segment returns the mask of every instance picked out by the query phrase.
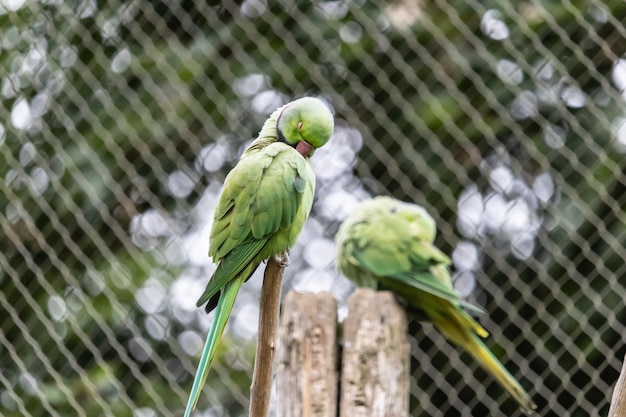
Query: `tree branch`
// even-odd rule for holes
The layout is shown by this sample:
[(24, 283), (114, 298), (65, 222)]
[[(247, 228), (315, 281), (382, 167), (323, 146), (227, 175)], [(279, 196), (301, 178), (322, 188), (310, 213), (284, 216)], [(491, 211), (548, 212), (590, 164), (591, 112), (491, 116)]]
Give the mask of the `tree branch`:
[(272, 382), (274, 357), (276, 344), (282, 280), (284, 269), (281, 265), (287, 262), (287, 255), (283, 254), (280, 261), (274, 257), (270, 257), (265, 270), (261, 293), (259, 312), (258, 337), (252, 382), (250, 389), (251, 393), (249, 413), (249, 417), (268, 417)]

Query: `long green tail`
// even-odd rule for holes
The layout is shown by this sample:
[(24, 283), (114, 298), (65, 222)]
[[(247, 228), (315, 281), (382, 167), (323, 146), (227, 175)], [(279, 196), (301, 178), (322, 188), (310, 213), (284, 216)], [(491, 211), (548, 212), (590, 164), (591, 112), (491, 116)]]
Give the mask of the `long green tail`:
[(526, 414), (531, 415), (536, 406), (529, 395), (519, 383), (506, 369), (481, 340), (477, 336), (473, 335), (473, 343), (463, 346), (485, 369), (489, 371), (505, 390), (517, 401), (519, 405)]
[(227, 283), (221, 293), (218, 304), (215, 310), (215, 314), (212, 325), (206, 340), (186, 407), (184, 417), (190, 417), (192, 410), (196, 407), (202, 388), (205, 384), (210, 366), (218, 344), (221, 338), (230, 315), (238, 292), (247, 277), (246, 273), (241, 275)]
[(462, 347), (490, 373), (511, 396), (515, 399), (526, 414), (531, 415), (536, 407), (530, 396), (519, 383), (506, 369), (481, 340), (479, 337), (486, 337), (488, 334), (486, 330), (466, 313), (458, 307), (448, 308), (447, 315), (441, 315), (432, 317), (433, 323), (449, 340)]

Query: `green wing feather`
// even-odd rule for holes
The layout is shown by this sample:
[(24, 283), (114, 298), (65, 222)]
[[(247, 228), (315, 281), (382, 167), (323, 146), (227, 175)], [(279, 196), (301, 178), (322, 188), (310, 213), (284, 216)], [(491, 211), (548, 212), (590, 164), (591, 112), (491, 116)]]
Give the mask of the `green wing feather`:
[(235, 248), (231, 253), (232, 255), (225, 257), (223, 261), (219, 263), (211, 279), (210, 279), (204, 292), (198, 300), (196, 305), (199, 307), (206, 303), (212, 297), (220, 291), (233, 277), (241, 272), (249, 263), (251, 259), (262, 250), (263, 246), (266, 245), (269, 239), (262, 240), (253, 240)]
[[(386, 287), (400, 295), (406, 294), (405, 296), (409, 301), (409, 304), (413, 304), (410, 301), (414, 297), (410, 297), (411, 289), (423, 291), (448, 301), (452, 303), (463, 307), (475, 313), (480, 314), (484, 313), (483, 309), (461, 298), (459, 294), (454, 291), (450, 291), (444, 287), (434, 278), (432, 274), (426, 273), (420, 274), (399, 274), (381, 278), (381, 287), (384, 288)], [(398, 283), (405, 287), (398, 290)], [(420, 309), (419, 304), (412, 307)], [(389, 280), (395, 280), (395, 283)]]
[(464, 300), (453, 287), (447, 267), (451, 260), (431, 243), (416, 239), (413, 235), (407, 222), (373, 222), (365, 221), (360, 225), (355, 223), (353, 231), (348, 238), (352, 240), (351, 244), (343, 246), (350, 253), (340, 255), (349, 257), (353, 265), (370, 274), (378, 281), (378, 288), (391, 290), (405, 297), (410, 304), (413, 298), (409, 294), (415, 290), (420, 290), (462, 306), (478, 313), (483, 313), (482, 309)]

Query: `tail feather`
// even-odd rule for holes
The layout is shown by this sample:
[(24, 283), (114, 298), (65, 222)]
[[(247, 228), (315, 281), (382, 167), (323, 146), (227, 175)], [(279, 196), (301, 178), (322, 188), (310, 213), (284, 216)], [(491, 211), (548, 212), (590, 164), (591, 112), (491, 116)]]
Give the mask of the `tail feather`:
[(460, 308), (456, 307), (454, 311), (448, 311), (446, 316), (432, 317), (433, 323), (446, 338), (463, 348), (489, 372), (499, 383), (518, 403), (525, 413), (531, 415), (536, 407), (530, 396), (519, 383), (507, 370), (480, 339), (479, 336), (484, 337), (488, 334), (485, 329)]
[(184, 417), (190, 417), (191, 411), (196, 407), (202, 388), (206, 381), (210, 366), (232, 310), (238, 292), (248, 275), (242, 274), (225, 285), (216, 308), (214, 319), (205, 343), (185, 411)]
[(463, 347), (481, 364), (518, 403), (525, 413), (532, 414), (536, 406), (528, 394), (520, 384), (506, 369), (481, 340), (477, 336), (472, 335), (472, 341), (467, 345)]

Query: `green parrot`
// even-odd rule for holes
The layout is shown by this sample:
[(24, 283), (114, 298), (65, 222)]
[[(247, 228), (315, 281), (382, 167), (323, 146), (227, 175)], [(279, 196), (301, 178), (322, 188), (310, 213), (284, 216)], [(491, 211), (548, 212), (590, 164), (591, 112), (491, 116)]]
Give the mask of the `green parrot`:
[(232, 310), (237, 293), (242, 285), (252, 274), (261, 262), (273, 256), (284, 253), (294, 245), (312, 208), (315, 183), (315, 177), (310, 161), (311, 154), (329, 140), (334, 130), (334, 118), (328, 107), (319, 99), (304, 97), (284, 105), (273, 112), (265, 122), (257, 138), (243, 153), (238, 163), (228, 174), (214, 213), (214, 219), (210, 234), (209, 255), (218, 266), (197, 303), (198, 308), (206, 302), (206, 312), (216, 309), (211, 327), (203, 350), (184, 415), (189, 417), (197, 403), (214, 355)]
[(420, 206), (403, 202), (387, 197), (378, 197), (361, 203), (341, 225), (336, 237), (337, 265), (340, 271), (358, 286), (367, 287), (377, 290), (390, 290), (405, 300), (408, 308), (414, 310), (422, 317), (426, 317), (449, 340), (462, 347), (484, 367), (520, 405), (524, 412), (531, 414), (536, 407), (529, 395), (480, 340), (489, 333), (462, 308), (483, 313), (481, 309), (462, 299), (453, 287), (449, 270), (450, 259), (433, 245), (436, 232), (436, 225), (433, 218)]

